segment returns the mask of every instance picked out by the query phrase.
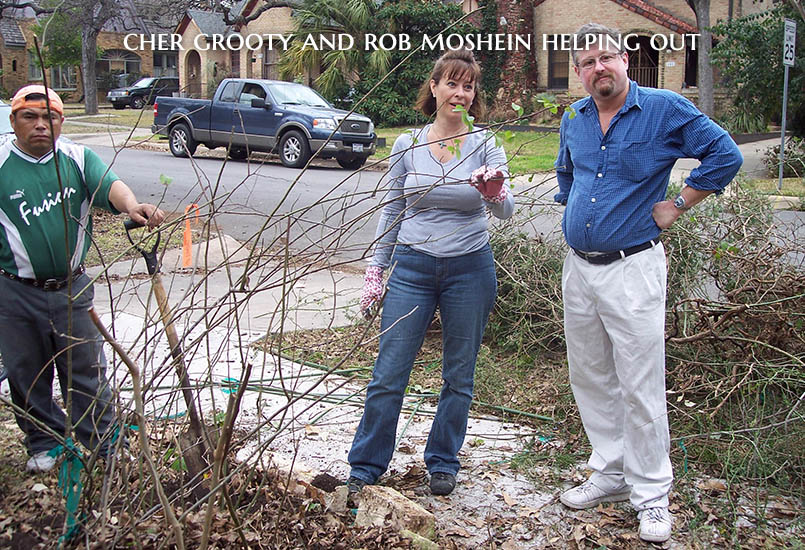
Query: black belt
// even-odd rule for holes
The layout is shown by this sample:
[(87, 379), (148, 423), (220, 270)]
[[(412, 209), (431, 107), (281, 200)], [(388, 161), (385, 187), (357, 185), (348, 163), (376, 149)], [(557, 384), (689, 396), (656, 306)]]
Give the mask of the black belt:
[(660, 242), (658, 239), (653, 239), (644, 243), (622, 250), (604, 253), (588, 253), (573, 249), (574, 253), (581, 258), (592, 264), (599, 265), (606, 265), (653, 247)]
[(86, 271), (82, 264), (70, 276), (62, 278), (38, 279), (24, 278), (8, 272), (0, 268), (0, 274), (10, 279), (47, 291), (57, 291), (67, 286), (70, 281), (81, 275)]

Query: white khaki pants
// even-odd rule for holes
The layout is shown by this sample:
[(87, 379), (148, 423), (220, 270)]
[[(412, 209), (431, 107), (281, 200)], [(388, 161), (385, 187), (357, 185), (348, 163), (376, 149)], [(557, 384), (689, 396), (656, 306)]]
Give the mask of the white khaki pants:
[(666, 280), (666, 261), (662, 243), (652, 248), (606, 265), (593, 265), (570, 251), (566, 257), (563, 270), (564, 319), (571, 385), (592, 450), (588, 465), (594, 472), (591, 478), (594, 484), (607, 491), (631, 487), (630, 501), (636, 510), (667, 505), (673, 476), (669, 453), (670, 442), (665, 395), (665, 357), (664, 334)]

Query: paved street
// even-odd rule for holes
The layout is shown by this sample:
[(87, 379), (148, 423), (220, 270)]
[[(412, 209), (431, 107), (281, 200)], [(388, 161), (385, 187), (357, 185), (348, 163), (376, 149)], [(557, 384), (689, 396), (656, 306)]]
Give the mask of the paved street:
[[(115, 154), (113, 147), (93, 145), (94, 149), (135, 192), (140, 199), (159, 203), (163, 209), (182, 213), (188, 204), (198, 204), (203, 212), (213, 209), (216, 221), (225, 233), (241, 241), (251, 240), (259, 233), (262, 246), (271, 246), (279, 236), (290, 229), (292, 249), (319, 254), (338, 249), (341, 258), (356, 259), (362, 257), (374, 238), (379, 200), (371, 197), (383, 172), (365, 171), (355, 174), (339, 168), (312, 167), (302, 175), (300, 170), (286, 168), (277, 163), (264, 164), (259, 160), (248, 162), (199, 157), (193, 160), (176, 158), (166, 151), (125, 149)], [(172, 178), (172, 182), (166, 186), (159, 182), (162, 175)]]
[[(364, 257), (373, 239), (383, 193), (373, 194), (382, 177), (382, 171), (366, 170), (355, 174), (339, 168), (334, 161), (318, 161), (302, 175), (300, 170), (286, 168), (277, 162), (265, 162), (259, 157), (247, 162), (200, 156), (192, 161), (171, 156), (164, 142), (153, 145), (158, 150), (124, 149), (115, 155), (109, 135), (96, 135), (78, 140), (93, 148), (142, 198), (159, 203), (168, 211), (183, 212), (186, 205), (194, 203), (204, 206), (212, 202), (216, 221), (225, 233), (241, 241), (250, 241), (259, 233), (262, 246), (271, 246), (285, 232), (290, 231), (292, 249), (324, 256), (335, 255), (338, 261), (354, 260)], [(521, 213), (530, 209), (534, 215), (527, 227), (532, 234), (559, 237), (562, 208), (551, 201), (557, 187), (553, 174), (537, 174), (530, 183), (527, 177), (517, 177), (515, 188)], [(763, 174), (762, 153), (767, 147), (777, 144), (777, 139), (740, 145), (745, 158), (743, 171), (752, 178)], [(785, 230), (803, 238), (803, 213), (782, 210), (775, 215)], [(671, 176), (672, 183), (680, 183), (699, 164), (696, 160), (684, 159), (677, 162)], [(159, 182), (161, 174), (173, 178), (172, 183), (166, 187)], [(118, 145), (126, 134), (113, 134)]]

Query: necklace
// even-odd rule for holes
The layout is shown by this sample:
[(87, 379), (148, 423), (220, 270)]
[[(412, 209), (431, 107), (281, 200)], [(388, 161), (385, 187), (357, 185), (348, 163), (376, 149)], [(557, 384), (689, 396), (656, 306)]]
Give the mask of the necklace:
[(432, 124), (431, 129), (431, 130), (434, 134), (435, 135), (438, 142), (437, 144), (440, 149), (440, 150), (444, 149), (448, 147), (448, 144), (444, 141), (446, 137), (438, 135), (437, 133), (434, 126)]

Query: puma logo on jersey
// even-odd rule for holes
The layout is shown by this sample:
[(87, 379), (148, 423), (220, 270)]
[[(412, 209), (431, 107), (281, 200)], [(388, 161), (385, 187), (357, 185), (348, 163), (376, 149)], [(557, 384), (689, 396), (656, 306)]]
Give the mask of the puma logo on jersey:
[(8, 197), (10, 198), (8, 199), (13, 200), (19, 199), (24, 197), (24, 190), (15, 190), (17, 191), (13, 194)]
[(57, 192), (54, 198), (53, 193), (47, 193), (47, 197), (43, 201), (41, 206), (34, 206), (31, 208), (28, 207), (28, 201), (23, 201), (19, 206), (20, 214), (26, 225), (30, 226), (30, 222), (27, 217), (31, 214), (38, 217), (45, 212), (49, 212), (52, 208), (60, 204), (64, 198), (68, 198), (77, 191), (71, 187), (67, 187), (60, 193)]

